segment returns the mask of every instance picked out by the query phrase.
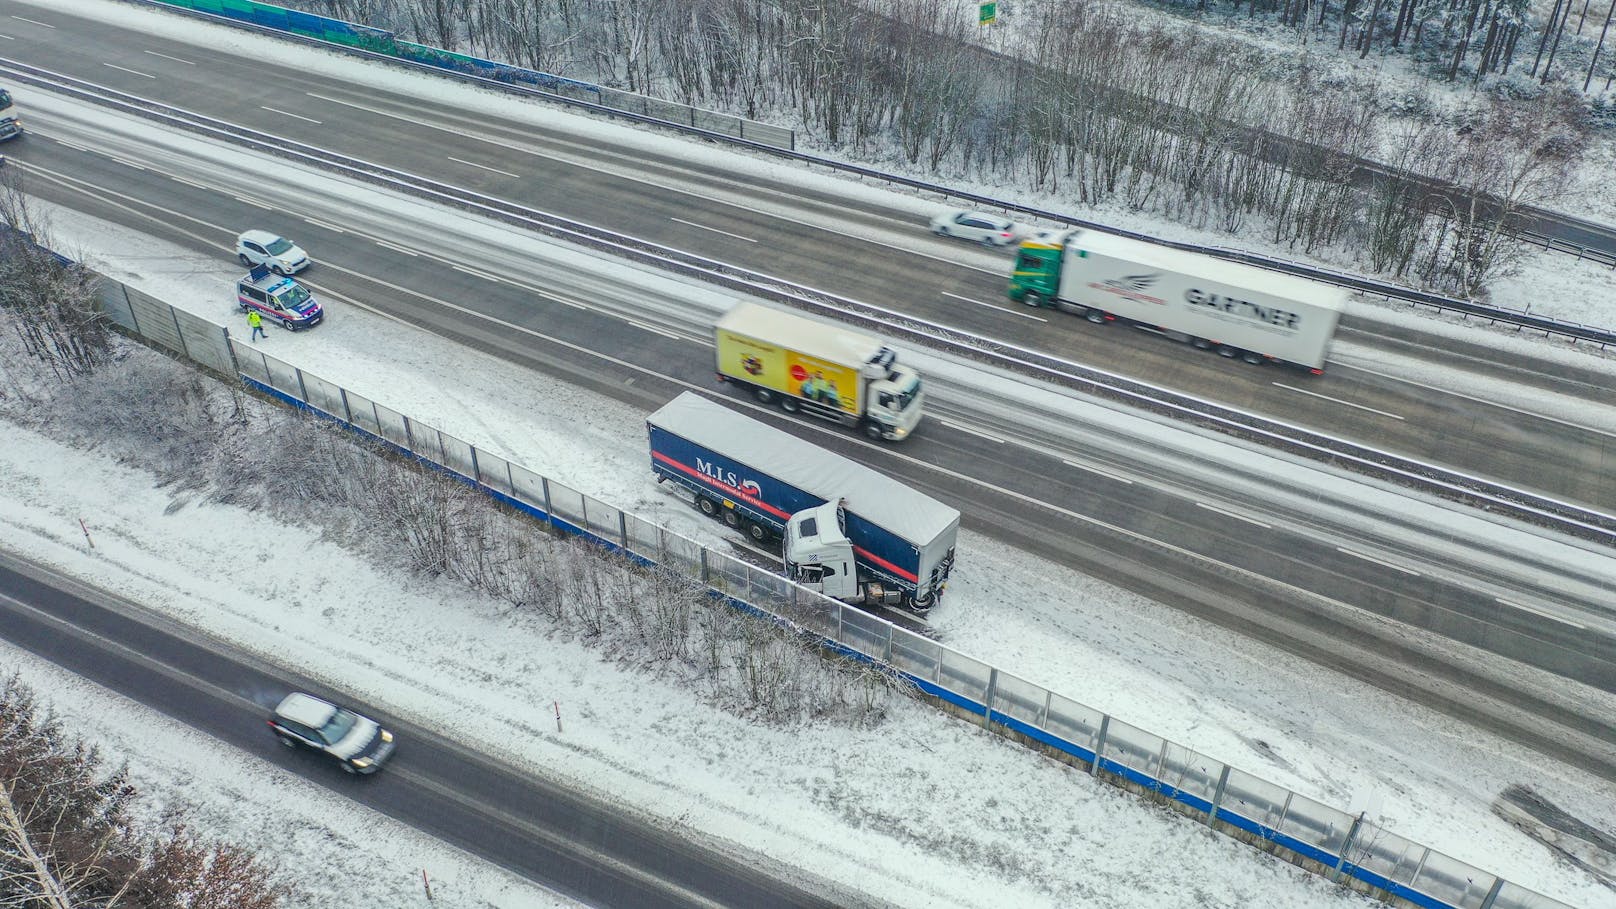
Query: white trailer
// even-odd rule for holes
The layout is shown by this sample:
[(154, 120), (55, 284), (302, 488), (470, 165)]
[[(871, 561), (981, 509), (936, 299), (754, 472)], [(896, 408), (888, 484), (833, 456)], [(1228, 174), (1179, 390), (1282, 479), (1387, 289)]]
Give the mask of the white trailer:
[(1016, 265), (1009, 296), (1031, 305), (1053, 307), (1080, 314), (1096, 323), (1119, 319), (1159, 331), (1169, 337), (1255, 364), (1272, 360), (1296, 365), (1320, 374), (1348, 293), (1345, 289), (1300, 277), (1096, 231), (1075, 229), (1023, 242)]

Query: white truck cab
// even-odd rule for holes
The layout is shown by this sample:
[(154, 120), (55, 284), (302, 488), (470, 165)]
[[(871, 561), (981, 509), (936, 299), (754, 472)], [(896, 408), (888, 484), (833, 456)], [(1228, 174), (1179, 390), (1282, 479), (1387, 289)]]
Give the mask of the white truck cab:
[(807, 588), (842, 601), (860, 603), (898, 605), (904, 598), (901, 590), (887, 588), (878, 581), (860, 581), (852, 543), (845, 534), (842, 499), (791, 515), (788, 519), (783, 551), (787, 577)]

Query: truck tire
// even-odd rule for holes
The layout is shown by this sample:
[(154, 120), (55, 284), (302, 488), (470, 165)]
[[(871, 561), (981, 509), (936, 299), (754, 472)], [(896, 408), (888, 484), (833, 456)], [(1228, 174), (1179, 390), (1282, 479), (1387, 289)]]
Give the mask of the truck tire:
[(799, 412), (800, 408), (800, 404), (796, 399), (789, 395), (782, 395), (779, 402), (781, 409), (788, 413), (794, 414)]
[(719, 506), (715, 501), (705, 496), (698, 495), (696, 498), (696, 507), (705, 515), (712, 518), (718, 518)]
[(1226, 344), (1220, 344), (1217, 348), (1218, 355), (1225, 358), (1233, 358), (1241, 354), (1238, 349)]
[(1213, 346), (1212, 342), (1203, 338), (1196, 337), (1191, 340), (1192, 345), (1199, 350), (1210, 350)]
[(1262, 355), (1252, 351), (1246, 351), (1242, 353), (1242, 359), (1245, 363), (1256, 366), (1265, 364), (1266, 360)]
[(775, 393), (765, 388), (755, 388), (754, 394), (758, 402), (765, 405), (769, 405), (775, 402)]
[(1033, 291), (1026, 291), (1023, 297), (1023, 301), (1025, 305), (1036, 308), (1040, 308), (1044, 305), (1042, 295)]
[(759, 523), (754, 521), (747, 521), (745, 527), (746, 534), (754, 543), (765, 544), (771, 542), (773, 535), (770, 529)]
[(884, 441), (884, 437), (882, 428), (879, 423), (871, 422), (866, 422), (864, 428), (865, 435), (873, 441)]
[(1106, 321), (1104, 311), (1091, 307), (1085, 311), (1085, 317), (1089, 322), (1097, 324), (1102, 324)]
[(726, 508), (722, 512), (722, 519), (725, 524), (732, 528), (739, 528), (742, 524), (742, 518), (735, 510)]

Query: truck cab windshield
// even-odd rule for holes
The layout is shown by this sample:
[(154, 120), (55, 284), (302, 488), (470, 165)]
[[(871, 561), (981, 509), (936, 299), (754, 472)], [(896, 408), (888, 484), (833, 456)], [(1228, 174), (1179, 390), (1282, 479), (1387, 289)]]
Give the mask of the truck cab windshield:
[(12, 98), (6, 90), (0, 89), (0, 110), (4, 110), (12, 105)]

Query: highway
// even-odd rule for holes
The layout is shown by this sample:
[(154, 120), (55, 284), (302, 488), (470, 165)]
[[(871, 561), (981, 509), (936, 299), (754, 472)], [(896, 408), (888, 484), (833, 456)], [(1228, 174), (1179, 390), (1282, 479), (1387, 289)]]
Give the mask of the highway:
[[(1433, 336), (1348, 315), (1341, 337), (1368, 353), (1339, 352), (1329, 374), (1318, 379), (1270, 368), (1249, 368), (1114, 325), (1102, 329), (1065, 314), (1025, 309), (1005, 297), (1011, 253), (984, 251), (928, 237), (921, 219), (862, 194), (849, 198), (802, 190), (760, 168), (734, 169), (721, 154), (674, 157), (653, 146), (611, 147), (598, 137), (536, 132), (527, 124), (455, 109), (428, 96), (349, 83), (261, 57), (243, 82), (238, 57), (144, 35), (134, 43), (115, 27), (53, 11), (43, 20), (38, 7), (0, 0), (0, 14), (14, 13), (3, 55), (185, 108), (713, 258), (733, 262), (792, 281), (1224, 403), (1608, 512), (1616, 512), (1616, 484), (1604, 482), (1616, 450), (1616, 390), (1606, 378), (1545, 359), (1461, 349)], [(1466, 375), (1529, 387), (1534, 395), (1585, 404), (1586, 417), (1567, 418), (1476, 393)], [(1377, 351), (1440, 365), (1447, 377), (1434, 384), (1387, 371)]]
[(542, 776), (501, 763), (408, 722), (357, 704), (352, 705), (396, 732), (400, 748), (383, 773), (357, 778), (310, 753), (279, 748), (263, 723), (276, 701), (290, 691), (303, 690), (352, 704), (347, 696), (263, 663), (227, 644), (176, 626), (131, 604), (0, 553), (0, 634), (17, 645), (253, 755), (477, 855), (541, 885), (591, 905), (627, 909), (708, 909), (769, 906), (815, 909), (880, 903), (845, 891), (815, 894), (773, 878), (759, 857), (722, 853), (650, 825), (632, 812), (546, 781)]
[[(1268, 489), (1259, 466), (1209, 465), (1192, 449), (1176, 453), (1030, 399), (997, 399), (988, 388), (932, 383), (934, 421), (902, 449), (878, 447), (818, 425), (784, 422), (794, 432), (852, 455), (960, 507), (973, 529), (1492, 728), (1604, 775), (1616, 774), (1616, 726), (1608, 715), (1511, 678), (1485, 655), (1500, 654), (1606, 692), (1616, 690), (1616, 655), (1606, 579), (1594, 568), (1550, 563), (1476, 539), (1423, 543), (1444, 534), (1319, 490)], [(183, 45), (118, 41), (102, 60), (76, 48), (115, 37), (64, 16), (50, 32), (86, 29), (51, 65), (76, 65), (94, 77), (147, 93), (161, 82), (163, 99), (230, 118), (279, 98), (297, 98), (297, 117), (256, 113), (240, 118), (397, 166), (721, 258), (728, 257), (933, 319), (1141, 374), (1342, 433), (1347, 416), (1381, 428), (1376, 445), (1404, 438), (1464, 462), (1490, 459), (1556, 488), (1563, 476), (1599, 477), (1606, 434), (1359, 370), (1336, 368), (1323, 382), (1232, 364), (1134, 333), (1110, 331), (1099, 344), (1086, 322), (1020, 311), (1002, 298), (1001, 255), (955, 246), (922, 234), (910, 215), (857, 205), (683, 160), (445, 110), (423, 117), (426, 100), (268, 69), (249, 91), (227, 76), (240, 61)], [(596, 273), (556, 267), (510, 246), (400, 207), (366, 210), (302, 187), (296, 169), (268, 166), (242, 173), (239, 163), (156, 143), (83, 110), (51, 103), (29, 114), (35, 134), (8, 150), (32, 193), (222, 258), (236, 230), (249, 224), (292, 234), (322, 262), (309, 281), (338, 299), (358, 300), (447, 337), (649, 411), (683, 388), (712, 389), (705, 314), (610, 281), (610, 263)], [(1498, 364), (1495, 357), (1477, 365), (1571, 397), (1601, 402), (1605, 386), (1528, 362)], [(1426, 338), (1376, 338), (1442, 358)], [(1603, 500), (1610, 484), (1593, 483), (1585, 494)], [(1356, 407), (1338, 407), (1340, 394), (1357, 395)], [(431, 140), (399, 143), (400, 133)]]

